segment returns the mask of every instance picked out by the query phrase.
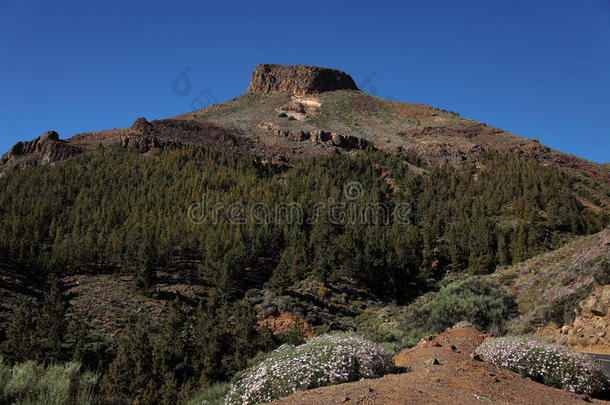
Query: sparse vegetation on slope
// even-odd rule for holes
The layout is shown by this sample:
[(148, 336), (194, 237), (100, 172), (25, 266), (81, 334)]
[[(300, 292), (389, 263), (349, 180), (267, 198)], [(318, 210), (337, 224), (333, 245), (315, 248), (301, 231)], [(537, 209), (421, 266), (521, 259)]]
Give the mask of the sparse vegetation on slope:
[(610, 250), (608, 246), (610, 239), (610, 229), (606, 229), (596, 234), (576, 238), (557, 250), (539, 255), (516, 265), (501, 268), (489, 276), (508, 287), (516, 294), (520, 316), (514, 319), (509, 328), (512, 333), (530, 333), (550, 322), (554, 322), (557, 328), (570, 323), (577, 314), (579, 303), (591, 292), (595, 285), (607, 285), (607, 278), (610, 273)]

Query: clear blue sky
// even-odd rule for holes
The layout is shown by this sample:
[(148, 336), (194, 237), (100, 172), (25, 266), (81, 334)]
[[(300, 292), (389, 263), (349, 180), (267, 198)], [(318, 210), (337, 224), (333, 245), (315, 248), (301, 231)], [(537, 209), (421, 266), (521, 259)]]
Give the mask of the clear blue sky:
[[(245, 93), (252, 68), (258, 63), (309, 64), (338, 68), (351, 74), (359, 85), (372, 76), (364, 90), (394, 100), (431, 104), (527, 137), (538, 137), (548, 146), (599, 162), (610, 162), (610, 0), (565, 1), (553, 0), (394, 2), (327, 1), (269, 2), (143, 1), (62, 1), (0, 0), (0, 150), (2, 154), (18, 140), (29, 140), (52, 128), (65, 138), (81, 132), (128, 126), (138, 117), (163, 118), (194, 109), (190, 104), (200, 91), (209, 91), (220, 102)], [(181, 96), (172, 91), (172, 80), (189, 66), (190, 94)]]

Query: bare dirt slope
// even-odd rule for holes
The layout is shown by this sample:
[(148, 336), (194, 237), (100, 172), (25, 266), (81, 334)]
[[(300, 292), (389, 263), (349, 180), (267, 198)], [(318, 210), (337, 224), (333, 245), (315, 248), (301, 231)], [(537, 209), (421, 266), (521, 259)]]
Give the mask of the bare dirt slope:
[[(488, 363), (472, 359), (470, 355), (476, 346), (487, 337), (473, 329), (454, 328), (436, 337), (424, 340), (414, 348), (399, 353), (394, 359), (397, 366), (406, 367), (409, 371), (376, 379), (344, 384), (296, 393), (273, 404), (389, 404), (479, 404), (486, 403), (509, 404), (577, 404), (586, 402), (584, 397), (543, 385)], [(604, 401), (590, 400), (594, 403), (608, 403)]]

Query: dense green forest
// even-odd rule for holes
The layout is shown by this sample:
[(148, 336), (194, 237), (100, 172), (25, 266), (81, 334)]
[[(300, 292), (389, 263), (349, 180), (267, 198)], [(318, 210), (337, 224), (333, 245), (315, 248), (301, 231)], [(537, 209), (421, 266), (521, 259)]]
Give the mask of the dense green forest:
[[(245, 271), (256, 267), (260, 257), (276, 263), (271, 271), (260, 269), (259, 284), (279, 292), (310, 276), (328, 284), (345, 277), (358, 281), (386, 302), (406, 303), (428, 290), (449, 273), (488, 274), (499, 265), (508, 265), (561, 245), (569, 236), (600, 231), (608, 222), (608, 216), (581, 207), (574, 195), (574, 179), (560, 170), (508, 155), (489, 154), (477, 164), (458, 168), (446, 165), (413, 169), (404, 159), (371, 149), (352, 154), (340, 153), (303, 159), (287, 169), (265, 165), (250, 157), (187, 146), (156, 148), (147, 153), (110, 147), (52, 166), (33, 167), (0, 177), (0, 257), (31, 277), (48, 281), (43, 307), (33, 309), (26, 301), (17, 311), (2, 348), (7, 361), (35, 360), (46, 363), (75, 359), (103, 376), (99, 385), (102, 396), (119, 402), (137, 399), (141, 403), (176, 403), (206, 385), (225, 380), (247, 365), (249, 359), (284, 342), (299, 339), (298, 333), (275, 338), (267, 329), (256, 329), (256, 313), (243, 295), (252, 285)], [(135, 287), (144, 295), (155, 294), (156, 270), (175, 265), (184, 256), (198, 258), (200, 275), (209, 287), (197, 310), (188, 314), (176, 303), (161, 330), (151, 333), (141, 318), (112, 346), (92, 348), (86, 345), (83, 325), (67, 325), (64, 316), (66, 308), (57, 278), (91, 269), (134, 276)], [(351, 218), (351, 213), (366, 207), (382, 207), (381, 215)], [(301, 207), (298, 215), (275, 216), (278, 207)], [(356, 198), (345, 189), (350, 183), (359, 185)], [(257, 215), (269, 208), (271, 215), (261, 222)], [(70, 333), (75, 344), (63, 344)], [(193, 207), (203, 214), (193, 218)]]

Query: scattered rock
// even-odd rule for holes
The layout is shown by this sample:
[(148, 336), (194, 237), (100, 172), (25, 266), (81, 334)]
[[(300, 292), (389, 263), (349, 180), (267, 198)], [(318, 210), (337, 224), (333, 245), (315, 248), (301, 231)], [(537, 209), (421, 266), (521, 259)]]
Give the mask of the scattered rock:
[(424, 361), (424, 364), (428, 366), (436, 365), (440, 365), (441, 364), (438, 360), (437, 358), (433, 357), (434, 358), (430, 358)]
[(483, 361), (483, 359), (475, 352), (473, 352), (470, 354), (470, 358), (475, 361)]
[(310, 132), (302, 130), (289, 130), (272, 123), (266, 122), (261, 122), (257, 127), (264, 132), (270, 132), (276, 136), (285, 138), (297, 142), (310, 141), (317, 144), (321, 144), (340, 148), (348, 150), (356, 149), (360, 150), (366, 148), (369, 144), (367, 140), (356, 136), (340, 134), (335, 132), (331, 132), (318, 129)]

